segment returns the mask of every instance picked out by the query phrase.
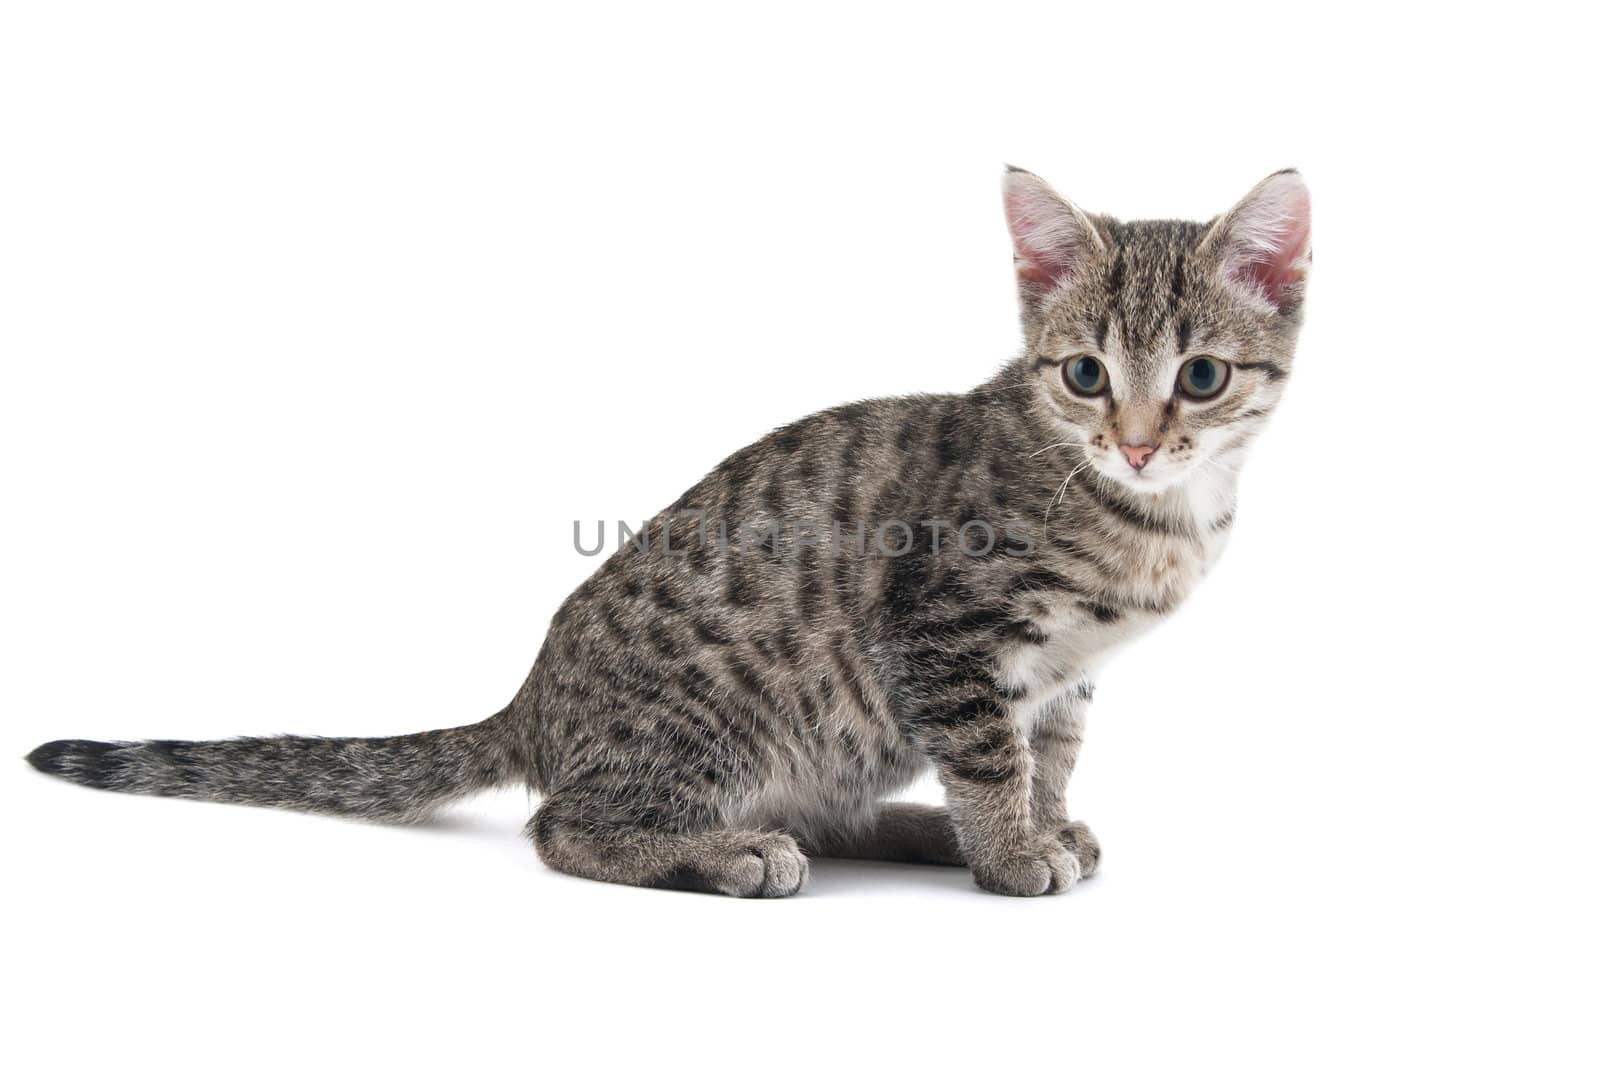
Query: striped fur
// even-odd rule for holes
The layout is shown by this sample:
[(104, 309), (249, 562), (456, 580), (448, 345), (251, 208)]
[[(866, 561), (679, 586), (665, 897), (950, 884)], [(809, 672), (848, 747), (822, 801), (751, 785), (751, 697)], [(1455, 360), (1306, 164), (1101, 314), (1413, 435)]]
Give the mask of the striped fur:
[[(779, 897), (801, 888), (811, 854), (969, 865), (984, 888), (1021, 896), (1063, 891), (1097, 867), (1100, 846), (1064, 803), (1097, 667), (1111, 651), (1173, 612), (1217, 558), (1233, 524), (1236, 465), (1276, 404), (1289, 373), (1310, 250), (1290, 212), (1304, 200), (1297, 175), (1276, 174), (1217, 222), (1123, 222), (1079, 212), (1029, 173), (1006, 174), (1007, 205), (1017, 249), (1026, 351), (969, 394), (860, 401), (800, 420), (735, 453), (647, 525), (641, 541), (621, 547), (557, 611), (529, 677), (506, 710), (474, 726), (387, 739), (264, 738), (213, 742), (50, 742), (29, 756), (38, 769), (98, 788), (268, 805), (388, 820), (418, 819), (449, 800), (498, 783), (527, 783), (544, 796), (528, 830), (544, 860), (567, 873), (628, 884)], [(1174, 392), (1176, 369), (1197, 352), (1228, 362), (1231, 382), (1216, 399), (1192, 404)], [(1085, 399), (1065, 387), (1064, 370), (1084, 353), (1102, 360), (1112, 379), (1108, 395)], [(882, 802), (931, 765), (947, 790), (945, 809)], [(1159, 446), (1148, 469), (1136, 472), (1116, 450), (1135, 435)], [(962, 526), (1000, 531), (990, 552), (963, 552)], [(873, 534), (896, 530), (884, 551)]]

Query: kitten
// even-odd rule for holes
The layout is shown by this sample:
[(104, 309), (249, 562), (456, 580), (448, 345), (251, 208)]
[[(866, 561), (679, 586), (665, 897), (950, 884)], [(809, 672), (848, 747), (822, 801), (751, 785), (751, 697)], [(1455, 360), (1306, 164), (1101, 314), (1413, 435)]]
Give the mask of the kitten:
[[(28, 756), (37, 769), (97, 788), (274, 806), (387, 820), (418, 820), (449, 800), (501, 783), (527, 783), (544, 797), (527, 830), (543, 860), (562, 872), (629, 885), (689, 888), (742, 896), (789, 896), (806, 883), (809, 854), (969, 866), (982, 888), (1023, 897), (1064, 891), (1098, 867), (1099, 843), (1064, 805), (1096, 669), (1108, 653), (1174, 610), (1218, 557), (1233, 521), (1237, 466), (1278, 401), (1289, 372), (1310, 260), (1308, 190), (1293, 170), (1273, 174), (1214, 222), (1123, 221), (1083, 213), (1033, 174), (1011, 168), (1003, 179), (1025, 334), (1025, 353), (971, 393), (856, 402), (793, 423), (734, 454), (606, 560), (558, 609), (528, 679), (505, 710), (475, 725), (382, 739), (267, 738), (201, 742), (49, 742)], [(931, 765), (946, 788), (947, 808), (882, 802)]]

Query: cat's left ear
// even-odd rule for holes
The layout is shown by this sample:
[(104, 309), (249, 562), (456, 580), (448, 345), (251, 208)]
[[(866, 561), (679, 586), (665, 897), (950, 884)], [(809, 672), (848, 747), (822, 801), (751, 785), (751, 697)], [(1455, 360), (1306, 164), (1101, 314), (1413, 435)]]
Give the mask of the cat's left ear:
[(1213, 223), (1202, 242), (1202, 248), (1218, 255), (1222, 280), (1246, 300), (1266, 310), (1283, 311), (1298, 302), (1311, 262), (1311, 221), (1309, 189), (1297, 171), (1287, 170), (1272, 174), (1249, 192), (1233, 209)]
[(1093, 256), (1104, 251), (1104, 243), (1092, 220), (1035, 174), (1009, 166), (1003, 178), (1004, 209), (1012, 240), (1020, 294), (1026, 315), (1031, 316), (1057, 287), (1069, 284), (1082, 274)]

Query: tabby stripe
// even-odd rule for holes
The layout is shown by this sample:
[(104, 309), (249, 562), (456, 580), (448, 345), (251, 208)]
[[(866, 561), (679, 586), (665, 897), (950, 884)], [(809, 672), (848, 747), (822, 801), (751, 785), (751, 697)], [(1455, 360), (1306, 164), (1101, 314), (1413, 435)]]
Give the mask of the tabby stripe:
[(1234, 365), (1240, 369), (1261, 371), (1272, 381), (1279, 381), (1287, 377), (1287, 372), (1275, 364), (1268, 362), (1241, 362)]
[(1122, 619), (1122, 613), (1116, 608), (1101, 602), (1085, 600), (1077, 601), (1077, 606), (1091, 613), (1096, 621), (1103, 623), (1114, 623)]
[(613, 608), (609, 602), (601, 601), (600, 614), (602, 623), (610, 632), (614, 639), (625, 645), (631, 642), (632, 636), (617, 617)]
[(689, 676), (680, 680), (684, 699), (707, 713), (716, 725), (716, 731), (730, 740), (740, 743), (747, 752), (747, 760), (753, 766), (765, 765), (765, 754), (758, 743), (755, 733), (771, 734), (765, 728), (760, 707), (746, 704), (733, 698), (731, 694), (717, 692), (717, 688), (698, 667), (690, 667)]
[(704, 734), (723, 749), (734, 763), (742, 762), (753, 769), (765, 765), (765, 754), (746, 731), (739, 729), (726, 714), (727, 707), (709, 704), (691, 697), (688, 701), (666, 706), (665, 710)]
[(674, 659), (681, 653), (678, 645), (660, 622), (653, 619), (647, 626), (646, 635), (651, 645), (665, 657), (669, 659)]
[(1049, 642), (1049, 637), (1034, 623), (1030, 620), (1011, 620), (1001, 630), (1001, 636), (1006, 639), (1034, 645), (1042, 645)]
[(696, 637), (704, 644), (711, 645), (726, 645), (731, 643), (731, 638), (725, 633), (716, 628), (713, 624), (703, 619), (696, 619), (693, 624)]
[(1177, 537), (1192, 538), (1193, 533), (1187, 526), (1176, 524), (1149, 514), (1115, 497), (1109, 495), (1093, 479), (1074, 482), (1074, 486), (1087, 494), (1101, 509), (1126, 523), (1147, 531)]
[(1067, 555), (1090, 564), (1101, 577), (1113, 580), (1118, 579), (1118, 573), (1113, 564), (1105, 560), (1086, 546), (1075, 540), (1063, 537), (1055, 539), (1054, 543)]
[(925, 644), (943, 643), (952, 639), (971, 638), (991, 633), (1008, 621), (1005, 612), (990, 608), (979, 608), (955, 618), (931, 622), (917, 628), (911, 634), (912, 639)]
[(860, 672), (852, 668), (845, 660), (843, 651), (836, 646), (829, 646), (830, 656), (839, 671), (841, 679), (847, 688), (850, 696), (858, 705), (869, 720), (874, 719), (892, 729), (894, 723), (887, 716), (885, 711), (874, 706), (860, 685)]

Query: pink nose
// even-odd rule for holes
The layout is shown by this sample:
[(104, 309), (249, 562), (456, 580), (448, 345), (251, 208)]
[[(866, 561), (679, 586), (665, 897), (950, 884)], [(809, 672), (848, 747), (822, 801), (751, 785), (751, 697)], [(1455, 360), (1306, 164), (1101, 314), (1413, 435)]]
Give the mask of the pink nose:
[(1118, 447), (1125, 456), (1129, 464), (1136, 470), (1144, 468), (1148, 462), (1151, 455), (1156, 451), (1156, 447), (1152, 446), (1122, 444)]

